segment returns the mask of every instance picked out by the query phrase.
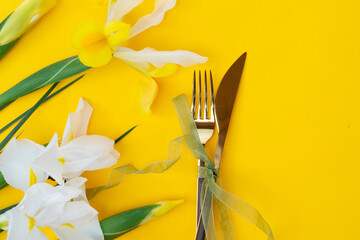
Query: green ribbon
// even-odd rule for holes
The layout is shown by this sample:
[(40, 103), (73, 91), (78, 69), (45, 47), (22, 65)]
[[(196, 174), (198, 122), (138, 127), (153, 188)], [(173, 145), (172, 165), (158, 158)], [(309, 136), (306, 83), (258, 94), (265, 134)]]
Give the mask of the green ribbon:
[(170, 168), (180, 159), (181, 153), (181, 145), (183, 141), (183, 137), (180, 137), (170, 142), (168, 149), (168, 155), (167, 160), (159, 161), (152, 163), (144, 168), (139, 170), (134, 166), (130, 164), (118, 167), (112, 170), (111, 175), (107, 184), (107, 185), (86, 189), (86, 194), (88, 199), (92, 199), (94, 197), (99, 193), (105, 190), (118, 186), (122, 181), (125, 175), (136, 174), (162, 173), (166, 171)]
[(185, 144), (190, 150), (194, 158), (199, 159), (206, 163), (206, 167), (200, 167), (198, 171), (198, 177), (204, 178), (204, 182), (202, 186), (200, 201), (202, 206), (202, 217), (207, 239), (208, 240), (218, 239), (216, 234), (213, 211), (213, 202), (220, 213), (220, 224), (224, 239), (235, 239), (230, 219), (227, 212), (227, 208), (229, 208), (255, 225), (267, 235), (269, 240), (273, 240), (274, 239), (272, 231), (270, 226), (256, 209), (232, 194), (223, 190), (218, 180), (218, 169), (215, 169), (213, 163), (207, 155), (198, 135), (197, 129), (191, 113), (189, 109), (188, 104), (184, 95), (180, 95), (173, 100), (177, 114), (184, 135)]
[(132, 165), (126, 165), (113, 169), (109, 180), (108, 185), (87, 189), (87, 196), (89, 200), (102, 191), (112, 188), (120, 184), (125, 176), (129, 174), (137, 174), (160, 173), (164, 172), (174, 165), (179, 159), (181, 155), (181, 146), (183, 145), (189, 149), (193, 157), (201, 160), (206, 163), (206, 167), (200, 167), (198, 170), (198, 177), (205, 179), (202, 187), (200, 199), (202, 204), (201, 211), (204, 227), (206, 234), (207, 240), (217, 240), (213, 211), (213, 203), (219, 212), (220, 218), (220, 224), (222, 231), (223, 239), (230, 240), (235, 239), (231, 222), (227, 210), (229, 208), (255, 225), (263, 231), (267, 235), (269, 240), (274, 239), (270, 225), (264, 219), (258, 211), (248, 204), (230, 193), (225, 191), (218, 180), (218, 171), (206, 153), (198, 135), (196, 126), (184, 95), (180, 95), (173, 100), (179, 121), (184, 135), (170, 142), (168, 149), (168, 155), (167, 160), (155, 162), (140, 170)]

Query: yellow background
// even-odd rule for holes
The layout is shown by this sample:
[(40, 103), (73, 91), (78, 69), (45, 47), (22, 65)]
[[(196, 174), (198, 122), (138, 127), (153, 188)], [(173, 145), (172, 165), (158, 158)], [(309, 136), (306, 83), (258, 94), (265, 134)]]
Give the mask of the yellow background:
[[(25, 125), (22, 137), (42, 143), (47, 143), (55, 132), (62, 133), (68, 113), (75, 111), (80, 95), (88, 100), (95, 109), (88, 133), (105, 135), (114, 139), (134, 125), (139, 124), (138, 128), (115, 147), (122, 153), (118, 165), (131, 163), (140, 168), (154, 161), (165, 159), (169, 142), (181, 134), (171, 99), (184, 92), (190, 100), (193, 69), (213, 69), (216, 87), (227, 69), (245, 50), (249, 54), (234, 110), (221, 168), (221, 180), (225, 189), (233, 193), (259, 210), (272, 227), (276, 239), (306, 240), (331, 239), (360, 239), (359, 225), (360, 113), (360, 4), (359, 0), (246, 1), (180, 0), (175, 8), (167, 13), (163, 23), (126, 42), (125, 46), (139, 50), (145, 47), (152, 47), (161, 50), (190, 50), (209, 57), (209, 62), (202, 66), (180, 69), (176, 75), (158, 80), (160, 90), (151, 115), (143, 115), (138, 111), (139, 85), (143, 76), (116, 59), (103, 68), (90, 70), (82, 80), (40, 108)], [(101, 219), (122, 211), (163, 200), (184, 198), (187, 202), (168, 215), (125, 235), (121, 239), (193, 239), (195, 230), (196, 162), (185, 149), (182, 159), (166, 173), (159, 175), (127, 176), (121, 185), (98, 195), (91, 203), (99, 212)], [(76, 54), (69, 41), (75, 26), (83, 20), (93, 18), (105, 22), (106, 7), (96, 6), (88, 0), (58, 0), (57, 6), (20, 40), (16, 47), (0, 62), (0, 92), (4, 91), (30, 74), (54, 62)], [(41, 90), (16, 102), (0, 113), (0, 126), (4, 125), (35, 102), (45, 91)], [(237, 215), (231, 213), (236, 239), (266, 239), (260, 231)], [(8, 187), (0, 192), (0, 208), (21, 200), (22, 193)], [(84, 174), (89, 178), (88, 187), (105, 183), (110, 171), (105, 170)], [(23, 1), (19, 0), (0, 0), (0, 19), (4, 18)], [(137, 18), (153, 9), (153, 1), (148, 0), (125, 20), (133, 24)], [(213, 138), (207, 150), (212, 156), (215, 142)]]

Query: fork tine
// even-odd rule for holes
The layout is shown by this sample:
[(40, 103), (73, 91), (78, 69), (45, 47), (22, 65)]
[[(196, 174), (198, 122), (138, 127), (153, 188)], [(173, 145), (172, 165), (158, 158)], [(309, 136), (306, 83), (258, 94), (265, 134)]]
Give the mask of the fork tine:
[(212, 71), (210, 69), (210, 87), (211, 103), (211, 115), (210, 119), (214, 119), (215, 117), (215, 110), (214, 105), (215, 107), (214, 100), (214, 96), (213, 81)]
[(202, 116), (202, 94), (201, 87), (202, 89), (201, 82), (201, 71), (199, 71), (199, 79), (198, 84), (199, 82), (199, 88), (198, 86), (199, 92), (198, 90), (199, 94), (198, 107), (198, 119), (203, 119)]
[(196, 71), (194, 71), (193, 84), (192, 99), (191, 110), (194, 120), (195, 118), (195, 112), (196, 96)]
[(204, 78), (205, 78), (204, 81), (204, 95), (205, 109), (205, 113), (204, 115), (205, 119), (209, 119), (208, 103), (208, 97), (207, 82), (207, 73), (205, 69)]

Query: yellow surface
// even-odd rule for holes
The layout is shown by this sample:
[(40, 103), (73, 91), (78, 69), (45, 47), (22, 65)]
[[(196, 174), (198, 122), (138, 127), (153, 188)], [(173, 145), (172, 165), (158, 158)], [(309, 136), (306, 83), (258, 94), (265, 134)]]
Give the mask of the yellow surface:
[[(39, 109), (27, 123), (22, 136), (43, 143), (48, 142), (55, 131), (62, 133), (68, 113), (74, 111), (80, 96), (87, 98), (95, 109), (89, 130), (90, 134), (100, 134), (115, 138), (135, 124), (141, 125), (116, 147), (121, 153), (119, 164), (133, 163), (140, 168), (153, 161), (165, 159), (169, 141), (181, 135), (171, 98), (183, 93), (190, 99), (192, 73), (194, 69), (214, 69), (216, 87), (228, 67), (244, 50), (249, 53), (233, 115), (222, 164), (221, 177), (223, 187), (258, 209), (272, 226), (276, 239), (306, 240), (331, 239), (360, 239), (358, 228), (360, 206), (359, 172), (360, 166), (360, 2), (356, 0), (336, 1), (314, 0), (292, 1), (238, 1), (180, 0), (175, 8), (167, 14), (163, 23), (128, 41), (125, 46), (140, 49), (148, 46), (161, 50), (187, 49), (209, 57), (207, 65), (180, 70), (175, 76), (159, 79), (160, 90), (151, 115), (141, 115), (138, 110), (138, 89), (142, 75), (115, 59), (105, 67), (89, 71), (84, 79)], [(100, 194), (90, 202), (100, 213), (100, 219), (122, 211), (163, 200), (184, 198), (186, 202), (172, 213), (125, 235), (120, 239), (193, 239), (195, 227), (196, 162), (186, 150), (181, 161), (163, 175), (128, 176), (120, 186)], [(106, 8), (91, 4), (89, 0), (58, 0), (58, 5), (32, 29), (0, 63), (1, 92), (37, 70), (56, 61), (76, 54), (70, 43), (70, 37), (77, 23), (90, 18), (105, 22)], [(42, 90), (20, 100), (0, 113), (0, 126), (6, 123), (31, 105), (43, 94)], [(236, 239), (266, 239), (262, 233), (239, 216), (231, 213)], [(0, 192), (0, 207), (4, 207), (21, 199), (21, 193), (8, 187)], [(89, 187), (105, 183), (110, 171), (106, 170), (86, 174)], [(5, 18), (22, 0), (0, 0), (0, 18)], [(132, 23), (145, 12), (151, 12), (153, 1), (148, 1), (125, 21)], [(215, 142), (211, 141), (208, 150), (212, 156)]]

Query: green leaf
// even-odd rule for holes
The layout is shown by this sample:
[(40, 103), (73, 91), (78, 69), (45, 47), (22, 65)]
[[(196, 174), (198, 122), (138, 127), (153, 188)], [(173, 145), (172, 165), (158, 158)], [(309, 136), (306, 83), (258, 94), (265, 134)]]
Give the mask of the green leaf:
[[(86, 75), (83, 75), (78, 78), (72, 81), (66, 85), (62, 88), (58, 90), (54, 93), (49, 96), (44, 102), (44, 103), (46, 102), (66, 89), (85, 76)], [(7, 125), (0, 129), (0, 134), (7, 130), (10, 127), (24, 117), (27, 112), (31, 110), (29, 109), (23, 113), (9, 123)]]
[(138, 125), (137, 125), (133, 127), (126, 132), (118, 138), (115, 140), (115, 144), (119, 142), (120, 141), (135, 129)]
[[(78, 78), (72, 81), (46, 98), (46, 100), (42, 103), (44, 103), (57, 95), (72, 85), (79, 80), (85, 76), (83, 75)], [(25, 112), (12, 121), (0, 130), (0, 133), (4, 132), (6, 130), (14, 124), (25, 116), (31, 109), (31, 108)], [(0, 190), (7, 186), (9, 186), (8, 185), (5, 180), (4, 177), (0, 171)], [(1, 210), (0, 213), (1, 215)]]
[(0, 95), (0, 108), (9, 103), (21, 97), (39, 89), (48, 85), (71, 77), (81, 73), (91, 68), (82, 64), (77, 56), (74, 56), (55, 63), (44, 68), (26, 78), (5, 92)]
[(15, 204), (13, 205), (12, 205), (6, 208), (0, 210), (0, 215), (15, 207), (19, 204)]
[(13, 41), (7, 44), (0, 46), (0, 59), (4, 57), (15, 45), (18, 41), (20, 38), (18, 39)]
[[(17, 39), (7, 44), (0, 46), (0, 59), (7, 54), (8, 51), (17, 43), (20, 38)], [(11, 15), (12, 13), (8, 15), (0, 24), (0, 32), (1, 30), (4, 26), (7, 21)]]
[(7, 186), (8, 186), (7, 182), (6, 182), (4, 177), (0, 171), (0, 190)]
[(0, 151), (1, 151), (21, 127), (27, 120), (35, 111), (46, 99), (51, 93), (57, 85), (58, 83), (59, 82), (55, 83), (52, 86), (42, 97), (25, 115), (21, 120), (14, 128), (5, 138), (0, 144)]
[(162, 216), (170, 212), (178, 206), (184, 202), (184, 200), (177, 200), (173, 201), (165, 201), (158, 203), (142, 207), (121, 213), (108, 218), (101, 221), (100, 224), (101, 228), (102, 228), (105, 240), (114, 239), (128, 232), (133, 230), (146, 223)]
[(142, 207), (121, 213), (108, 218), (101, 221), (100, 225), (103, 231), (105, 240), (109, 240), (114, 239), (130, 231), (135, 229), (140, 226), (143, 221), (150, 215), (153, 210), (160, 206), (159, 204), (154, 204)]

